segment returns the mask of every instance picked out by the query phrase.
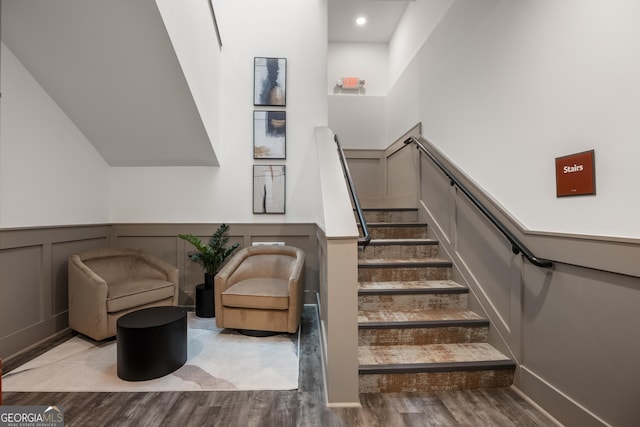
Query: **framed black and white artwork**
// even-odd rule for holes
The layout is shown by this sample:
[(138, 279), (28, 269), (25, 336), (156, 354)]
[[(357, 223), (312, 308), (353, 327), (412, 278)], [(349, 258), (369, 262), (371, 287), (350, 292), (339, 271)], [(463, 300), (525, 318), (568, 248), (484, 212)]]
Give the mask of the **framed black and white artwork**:
[(285, 203), (286, 169), (285, 165), (253, 165), (253, 214), (285, 214)]
[(254, 121), (253, 125), (254, 129), (254, 159), (286, 159), (286, 111), (264, 111), (256, 110), (254, 113)]
[(286, 58), (276, 58), (254, 57), (254, 106), (286, 106)]

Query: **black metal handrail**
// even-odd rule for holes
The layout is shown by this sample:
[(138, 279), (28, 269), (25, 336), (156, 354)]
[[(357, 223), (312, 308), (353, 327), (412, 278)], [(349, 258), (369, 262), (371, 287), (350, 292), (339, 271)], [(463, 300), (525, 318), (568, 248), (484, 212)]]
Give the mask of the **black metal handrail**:
[(221, 49), (223, 45), (222, 44), (221, 36), (218, 24), (216, 17), (212, 0), (208, 0), (210, 11), (210, 12), (212, 16), (212, 19), (219, 47), (219, 49)]
[(346, 162), (344, 153), (341, 146), (337, 135), (334, 135), (334, 139), (336, 143), (339, 157), (352, 200), (361, 224), (363, 236), (358, 239), (358, 245), (364, 249), (370, 242), (371, 238), (363, 212), (352, 180), (348, 166)]
[(418, 150), (425, 154), (449, 179), (452, 186), (457, 186), (462, 192), (491, 222), (507, 239), (512, 244), (512, 252), (515, 254), (522, 254), (533, 264), (539, 267), (549, 268), (553, 266), (553, 261), (537, 257), (487, 209), (436, 157), (431, 154), (427, 148), (414, 136), (411, 136), (403, 142), (407, 145), (411, 143), (415, 143)]

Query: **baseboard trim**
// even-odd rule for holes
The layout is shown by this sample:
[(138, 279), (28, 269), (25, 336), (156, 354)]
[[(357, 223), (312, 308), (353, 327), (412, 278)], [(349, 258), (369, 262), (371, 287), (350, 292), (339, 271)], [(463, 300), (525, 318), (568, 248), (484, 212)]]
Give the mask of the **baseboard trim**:
[(520, 382), (518, 390), (539, 407), (545, 408), (545, 412), (557, 415), (551, 417), (561, 425), (572, 425), (584, 427), (595, 427), (610, 426), (612, 425), (603, 420), (583, 406), (530, 370), (525, 366), (520, 366)]
[(563, 427), (563, 425), (536, 402), (533, 400), (520, 389), (514, 385), (509, 388), (512, 390), (519, 396), (523, 399), (530, 405), (542, 413), (551, 421), (558, 427)]

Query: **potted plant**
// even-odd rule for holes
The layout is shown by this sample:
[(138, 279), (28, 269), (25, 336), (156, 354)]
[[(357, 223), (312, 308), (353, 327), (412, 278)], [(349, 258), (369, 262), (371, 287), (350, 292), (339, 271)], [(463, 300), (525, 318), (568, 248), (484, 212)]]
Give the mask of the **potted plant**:
[(189, 242), (196, 248), (196, 252), (188, 254), (190, 260), (201, 265), (205, 271), (205, 288), (209, 289), (213, 289), (213, 279), (215, 275), (219, 270), (228, 256), (239, 247), (239, 243), (235, 243), (229, 247), (226, 246), (230, 238), (224, 235), (230, 227), (223, 222), (209, 240), (207, 246), (197, 237), (191, 234), (179, 234), (178, 237)]

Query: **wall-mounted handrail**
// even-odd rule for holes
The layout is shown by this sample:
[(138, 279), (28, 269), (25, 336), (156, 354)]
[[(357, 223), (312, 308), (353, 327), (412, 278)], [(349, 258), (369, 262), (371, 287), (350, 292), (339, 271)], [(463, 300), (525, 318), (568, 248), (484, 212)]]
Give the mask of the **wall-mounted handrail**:
[(350, 173), (348, 166), (345, 159), (345, 156), (337, 135), (334, 135), (334, 140), (336, 143), (339, 157), (352, 200), (356, 210), (362, 229), (363, 236), (358, 239), (358, 245), (364, 249), (370, 242), (371, 238), (363, 212)]
[(533, 264), (539, 267), (549, 268), (553, 266), (553, 261), (537, 257), (485, 207), (453, 174), (449, 169), (445, 166), (414, 136), (411, 136), (404, 141), (405, 145), (415, 143), (418, 150), (425, 154), (448, 178), (452, 186), (457, 186), (462, 192), (506, 238), (512, 244), (512, 250), (514, 254), (522, 254)]
[(219, 48), (220, 50), (222, 47), (222, 43), (221, 36), (216, 16), (212, 0), (209, 0), (209, 4), (210, 12), (211, 14), (216, 36), (218, 42)]

